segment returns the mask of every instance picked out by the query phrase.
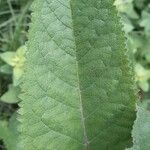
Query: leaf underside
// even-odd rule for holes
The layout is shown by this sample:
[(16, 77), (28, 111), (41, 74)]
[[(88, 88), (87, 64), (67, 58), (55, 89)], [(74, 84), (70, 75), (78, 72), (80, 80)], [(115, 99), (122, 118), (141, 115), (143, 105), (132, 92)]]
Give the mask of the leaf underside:
[(149, 100), (145, 100), (144, 102), (137, 107), (137, 117), (134, 124), (132, 134), (133, 138), (133, 142), (134, 144), (132, 148), (126, 150), (149, 150), (150, 148), (150, 141), (149, 143), (150, 135), (150, 102)]
[(24, 83), (22, 86), (23, 93), (19, 119), (21, 123), (22, 141), (20, 144), (23, 150), (121, 150), (131, 146), (131, 137), (130, 133), (135, 117), (135, 94), (133, 88), (133, 73), (129, 66), (129, 62), (125, 53), (124, 35), (121, 29), (122, 27), (117, 16), (117, 13), (113, 4), (113, 0), (35, 0), (32, 6), (33, 11), (31, 29), (30, 27), (26, 67), (26, 72), (24, 76)]

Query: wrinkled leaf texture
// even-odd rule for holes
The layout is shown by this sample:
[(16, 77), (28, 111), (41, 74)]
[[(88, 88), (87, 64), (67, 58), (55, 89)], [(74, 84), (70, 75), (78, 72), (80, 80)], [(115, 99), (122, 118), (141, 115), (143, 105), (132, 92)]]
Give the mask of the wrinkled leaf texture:
[(19, 119), (21, 123), (20, 129), (22, 135), (20, 144), (23, 150), (121, 150), (131, 146), (132, 141), (131, 136), (131, 131), (135, 115), (135, 95), (132, 69), (129, 66), (129, 62), (127, 57), (124, 43), (125, 39), (122, 31), (122, 27), (117, 16), (117, 12), (113, 4), (113, 0), (35, 0), (32, 6), (33, 13), (31, 27), (29, 33), (29, 37), (26, 67), (24, 78), (24, 82), (22, 86), (23, 93)]

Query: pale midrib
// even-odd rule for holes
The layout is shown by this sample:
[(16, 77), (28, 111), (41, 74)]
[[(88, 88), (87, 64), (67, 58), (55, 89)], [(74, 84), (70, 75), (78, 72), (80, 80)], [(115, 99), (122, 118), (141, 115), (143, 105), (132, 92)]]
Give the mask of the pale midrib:
[(71, 3), (70, 1), (71, 14), (72, 22), (72, 27), (74, 40), (76, 57), (75, 56), (76, 62), (77, 76), (77, 84), (79, 96), (80, 108), (81, 118), (81, 122), (83, 129), (84, 136), (84, 140), (85, 150), (89, 150), (89, 143), (87, 134), (85, 124), (85, 118), (83, 112), (83, 105), (81, 93), (80, 86), (80, 81), (79, 74), (78, 70), (79, 72), (79, 67), (77, 66), (79, 66), (77, 58), (77, 52), (76, 41), (74, 32), (73, 17)]
[[(89, 143), (86, 130), (85, 123), (85, 118), (83, 112), (83, 104), (81, 94), (80, 86), (80, 82), (78, 70), (79, 70), (78, 63), (78, 62), (76, 58), (76, 62), (77, 74), (77, 78), (78, 82), (77, 80), (78, 84), (77, 82), (78, 86), (78, 91), (79, 95), (80, 107), (81, 119), (82, 127), (83, 125), (84, 139), (85, 149), (88, 150), (89, 150)], [(76, 57), (77, 58), (77, 54)], [(76, 46), (76, 43), (75, 44)]]

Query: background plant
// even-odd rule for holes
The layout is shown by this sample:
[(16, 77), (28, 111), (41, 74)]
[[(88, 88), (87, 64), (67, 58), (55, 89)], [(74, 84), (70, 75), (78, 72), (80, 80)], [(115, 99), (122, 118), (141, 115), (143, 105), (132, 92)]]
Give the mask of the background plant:
[(132, 130), (133, 137), (133, 141), (134, 145), (133, 146), (130, 150), (146, 150), (150, 149), (149, 139), (150, 139), (149, 135), (150, 135), (150, 103), (150, 2), (147, 0), (116, 0), (115, 5), (117, 6), (118, 10), (119, 11), (122, 18), (122, 21), (124, 25), (124, 30), (126, 34), (127, 38), (127, 47), (129, 51), (129, 55), (130, 59), (132, 59), (134, 63), (134, 68), (136, 75), (137, 84), (139, 88), (139, 94), (141, 101), (142, 102), (138, 102), (137, 111), (137, 118), (133, 127), (133, 132)]
[[(17, 104), (20, 99), (19, 100), (18, 95), (20, 92), (20, 87), (19, 87), (21, 80), (21, 76), (23, 72), (24, 56), (25, 49), (24, 45), (27, 38), (28, 23), (30, 22), (30, 12), (29, 10), (32, 0), (1, 0), (0, 3), (0, 124), (0, 136), (0, 147), (1, 149), (5, 149), (3, 142), (4, 142), (7, 148), (8, 149), (13, 148), (13, 138), (14, 140), (13, 134), (12, 134), (14, 130), (13, 126), (11, 122), (14, 122), (14, 126), (15, 126), (15, 122), (11, 118), (15, 118), (14, 112), (18, 109), (18, 104)], [(4, 131), (2, 135), (1, 131)]]
[(120, 14), (122, 18), (122, 21), (124, 25), (124, 31), (126, 32), (127, 40), (127, 46), (129, 51), (129, 55), (130, 57), (134, 62), (135, 66), (135, 70), (137, 79), (137, 83), (142, 93), (144, 92), (142, 99), (149, 99), (150, 95), (150, 46), (150, 4), (149, 0), (116, 0), (115, 3)]

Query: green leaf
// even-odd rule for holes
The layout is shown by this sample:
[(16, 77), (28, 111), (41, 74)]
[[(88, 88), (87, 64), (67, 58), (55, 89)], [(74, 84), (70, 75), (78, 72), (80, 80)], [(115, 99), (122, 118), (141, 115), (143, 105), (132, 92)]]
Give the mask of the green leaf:
[(15, 112), (10, 119), (9, 122), (9, 123), (5, 121), (0, 121), (0, 136), (1, 134), (0, 138), (2, 138), (7, 149), (8, 150), (16, 150), (16, 145), (17, 147), (19, 133), (17, 127), (18, 129), (18, 125), (19, 123), (16, 118), (17, 118), (17, 116)]
[(17, 119), (17, 115), (18, 114), (14, 113), (9, 121), (8, 130), (9, 128), (9, 137), (7, 137), (6, 142), (7, 144), (6, 145), (8, 150), (16, 150), (16, 148), (18, 141), (19, 132), (18, 131), (18, 127), (19, 123)]
[(141, 26), (145, 28), (145, 33), (149, 38), (150, 34), (150, 13), (146, 11), (143, 11), (142, 14), (142, 18), (140, 23), (140, 27)]
[(149, 150), (150, 148), (150, 141), (149, 143), (150, 137), (150, 101), (145, 101), (143, 105), (142, 103), (143, 106), (138, 106), (137, 111), (137, 118), (134, 125), (133, 130), (134, 145), (133, 148), (129, 149), (130, 150)]
[(0, 58), (8, 64), (12, 66), (13, 61), (12, 63), (12, 61), (15, 55), (15, 52), (4, 52), (6, 53), (1, 53), (0, 56)]
[(143, 91), (148, 92), (149, 90), (149, 83), (148, 82), (150, 78), (150, 70), (146, 69), (140, 64), (137, 63), (135, 66), (136, 79), (140, 87)]
[(123, 22), (124, 28), (123, 28), (125, 32), (126, 33), (127, 33), (131, 32), (134, 28), (131, 22), (125, 15), (121, 15), (121, 19), (122, 17), (121, 21)]
[(24, 73), (24, 68), (16, 67), (14, 67), (13, 72), (13, 84), (14, 86), (18, 86), (21, 82), (23, 73)]
[(138, 19), (139, 17), (137, 13), (135, 11), (133, 5), (133, 0), (115, 0), (115, 3), (114, 3), (116, 6), (119, 12), (124, 13), (126, 13), (130, 18), (134, 19)]
[(134, 4), (137, 8), (141, 9), (141, 10), (145, 8), (146, 2), (149, 2), (146, 0), (134, 0)]
[(5, 65), (0, 66), (0, 72), (6, 74), (12, 74), (12, 67), (7, 64), (3, 64)]
[(4, 121), (0, 120), (0, 140), (4, 138), (4, 136), (8, 134), (7, 125), (7, 121)]
[(36, 0), (32, 7), (33, 12), (32, 17), (32, 25), (29, 34), (29, 40), (27, 50), (24, 80), (22, 87), (23, 92), (20, 112), (21, 132), (21, 142), (18, 147), (21, 145), (23, 150), (106, 150), (123, 150), (127, 147), (131, 147), (131, 131), (135, 115), (135, 96), (133, 76), (132, 70), (129, 66), (129, 62), (127, 57), (124, 43), (125, 39), (119, 19), (117, 16), (117, 12), (113, 4), (114, 0), (65, 0), (61, 1), (45, 0)]
[(8, 103), (12, 103), (10, 104), (15, 103), (19, 102), (19, 100), (18, 96), (20, 93), (20, 88), (18, 87), (10, 86), (8, 91), (1, 96), (1, 101)]

